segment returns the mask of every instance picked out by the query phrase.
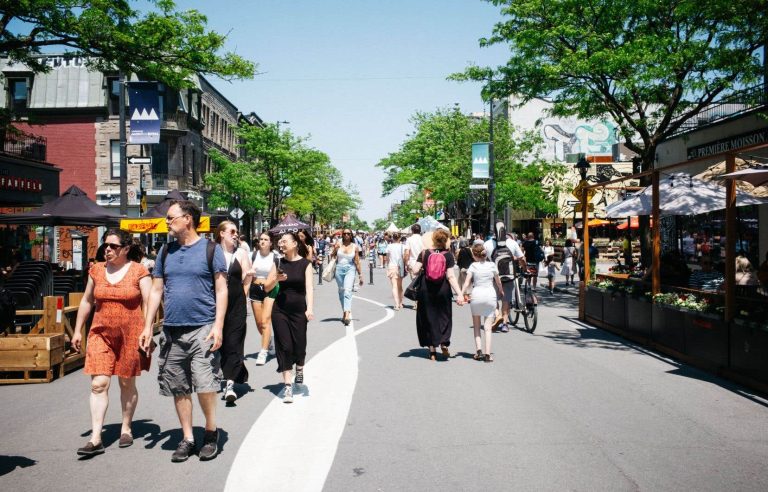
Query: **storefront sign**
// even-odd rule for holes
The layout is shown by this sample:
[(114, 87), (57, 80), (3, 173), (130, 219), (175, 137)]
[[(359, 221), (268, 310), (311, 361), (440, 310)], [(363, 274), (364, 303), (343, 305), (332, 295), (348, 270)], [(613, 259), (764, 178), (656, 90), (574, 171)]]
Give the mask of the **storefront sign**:
[(156, 82), (132, 82), (128, 84), (128, 89), (130, 104), (130, 126), (129, 143), (134, 144), (157, 144), (160, 140), (160, 134), (161, 122), (158, 113), (160, 112), (158, 86)]
[(39, 193), (42, 192), (42, 181), (38, 179), (23, 178), (16, 176), (0, 175), (0, 190), (14, 190), (18, 191)]
[(762, 144), (768, 142), (768, 128), (764, 128), (759, 130), (719, 140), (702, 145), (687, 148), (687, 159), (693, 159), (710, 156), (727, 152), (753, 145)]

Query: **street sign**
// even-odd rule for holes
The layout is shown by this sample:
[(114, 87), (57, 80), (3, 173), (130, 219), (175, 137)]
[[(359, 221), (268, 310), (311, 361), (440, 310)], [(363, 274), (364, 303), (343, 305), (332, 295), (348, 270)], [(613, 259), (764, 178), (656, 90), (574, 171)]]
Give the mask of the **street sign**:
[[(578, 213), (578, 212), (582, 212), (582, 205), (581, 203), (577, 203), (574, 207), (574, 211)], [(594, 204), (589, 202), (588, 207), (588, 212), (594, 212)]]
[(230, 216), (233, 218), (238, 220), (244, 216), (244, 211), (239, 208), (234, 208), (234, 209), (230, 211)]
[(478, 190), (483, 189), (487, 189), (489, 185), (485, 184), (470, 184), (469, 187), (469, 189), (476, 189)]
[[(572, 191), (572, 195), (581, 201), (582, 196), (582, 192), (585, 187), (589, 186), (586, 180), (582, 180)], [(595, 194), (596, 193), (594, 189), (589, 189), (587, 192), (587, 201), (591, 201)]]
[(140, 165), (138, 164), (147, 165), (151, 165), (152, 161), (152, 157), (146, 157), (132, 156), (127, 159), (129, 164)]

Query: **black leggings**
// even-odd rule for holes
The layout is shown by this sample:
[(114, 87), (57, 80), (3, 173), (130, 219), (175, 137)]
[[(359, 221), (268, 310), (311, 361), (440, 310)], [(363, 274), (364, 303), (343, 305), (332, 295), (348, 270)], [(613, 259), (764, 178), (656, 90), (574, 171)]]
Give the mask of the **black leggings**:
[(307, 339), (307, 320), (304, 312), (296, 313), (288, 313), (281, 310), (276, 305), (272, 314), (272, 322), (274, 335), (276, 356), (278, 364), (277, 372), (284, 372), (292, 369), (294, 364), (299, 366), (303, 366), (305, 362)]

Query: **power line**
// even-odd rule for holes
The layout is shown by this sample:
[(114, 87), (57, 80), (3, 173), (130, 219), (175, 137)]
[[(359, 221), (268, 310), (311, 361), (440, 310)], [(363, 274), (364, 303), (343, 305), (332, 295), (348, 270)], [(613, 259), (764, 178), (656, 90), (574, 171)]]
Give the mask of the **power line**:
[(269, 78), (259, 78), (257, 77), (251, 80), (258, 82), (289, 82), (312, 81), (353, 81), (376, 80), (405, 80), (432, 79), (430, 80), (440, 79), (445, 80), (446, 76), (389, 76), (385, 77), (320, 77), (298, 78), (281, 78), (277, 79)]

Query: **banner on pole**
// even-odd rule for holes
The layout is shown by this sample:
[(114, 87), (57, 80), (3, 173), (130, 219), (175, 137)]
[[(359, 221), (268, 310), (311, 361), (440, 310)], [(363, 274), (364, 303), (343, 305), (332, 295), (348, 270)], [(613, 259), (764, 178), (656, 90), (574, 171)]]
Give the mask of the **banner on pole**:
[(128, 141), (131, 144), (157, 144), (160, 140), (160, 133), (161, 121), (160, 117), (158, 85), (156, 82), (132, 82), (127, 84), (129, 98), (130, 130)]
[(489, 143), (472, 143), (472, 178), (486, 179), (489, 178)]

